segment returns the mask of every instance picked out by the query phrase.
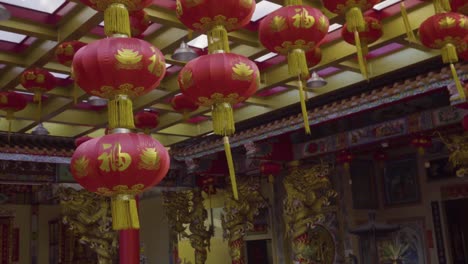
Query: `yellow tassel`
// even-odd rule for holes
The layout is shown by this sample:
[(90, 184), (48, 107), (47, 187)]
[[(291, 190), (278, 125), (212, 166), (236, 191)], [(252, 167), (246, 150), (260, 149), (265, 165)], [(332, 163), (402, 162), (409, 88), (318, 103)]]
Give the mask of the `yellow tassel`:
[(188, 32), (187, 36), (188, 40), (191, 40), (193, 37), (193, 30), (189, 29), (188, 28)]
[(302, 0), (285, 0), (285, 6), (298, 5), (302, 5)]
[(144, 128), (143, 130), (144, 134), (149, 135), (151, 134), (151, 129), (149, 128)]
[(363, 54), (362, 46), (361, 43), (359, 33), (358, 31), (354, 31), (355, 43), (356, 43), (358, 59), (360, 70), (365, 79), (368, 80), (367, 64)]
[(299, 75), (303, 78), (307, 78), (308, 75), (309, 77), (309, 71), (307, 63), (307, 61), (304, 50), (300, 49), (294, 49), (288, 53), (288, 64), (289, 74), (294, 76), (298, 76)]
[(435, 0), (435, 3), (436, 1), (439, 7), (439, 12), (449, 12), (451, 11), (451, 7), (449, 1), (447, 0)]
[(134, 196), (128, 195), (118, 195), (112, 198), (111, 206), (112, 208), (112, 219), (113, 229), (115, 230), (136, 229), (140, 229), (139, 219), (136, 201)]
[(222, 103), (216, 104), (213, 108), (212, 112), (213, 126), (214, 134), (224, 136), (232, 136), (235, 132), (235, 126), (234, 122), (233, 109), (229, 103)]
[(133, 111), (132, 101), (125, 95), (118, 95), (116, 99), (109, 101), (108, 108), (109, 129), (120, 128), (124, 128), (133, 129), (135, 128), (134, 124)]
[(303, 84), (300, 78), (299, 77), (298, 86), (299, 84), (300, 101), (303, 119), (305, 131), (306, 134), (310, 135), (311, 133), (308, 117), (306, 102), (304, 93)]
[(230, 52), (230, 51), (227, 32), (223, 25), (218, 25), (214, 27), (214, 28), (207, 32), (208, 40), (208, 49), (209, 53), (213, 53), (217, 51), (221, 50), (225, 52)]
[(269, 174), (268, 177), (268, 182), (272, 184), (274, 183), (274, 176), (271, 174)]
[(11, 110), (6, 110), (6, 119), (9, 120), (13, 120), (14, 118), (14, 112)]
[(348, 31), (351, 32), (356, 31), (361, 32), (365, 30), (365, 21), (361, 10), (357, 7), (353, 7), (346, 12), (346, 20)]
[(12, 120), (10, 119), (8, 119), (8, 144), (10, 143), (11, 139), (12, 122)]
[(449, 63), (454, 63), (458, 62), (458, 57), (456, 47), (452, 44), (446, 44), (441, 50), (443, 62), (448, 64)]
[(224, 141), (224, 145), (226, 157), (228, 165), (229, 172), (231, 183), (233, 194), (234, 199), (238, 201), (238, 196), (237, 183), (235, 174), (235, 170), (231, 151), (230, 147), (229, 138), (226, 136), (224, 136), (223, 141)]
[(104, 12), (104, 28), (106, 36), (111, 36), (115, 34), (122, 34), (127, 36), (131, 36), (129, 13), (125, 5), (117, 3), (113, 3), (109, 6), (108, 6)]
[(185, 123), (189, 118), (190, 116), (190, 112), (188, 111), (183, 111), (182, 114), (182, 119)]
[(466, 95), (463, 87), (458, 76), (455, 66), (451, 62), (450, 66), (453, 78), (455, 82), (456, 87), (459, 95), (459, 98), (464, 101), (466, 100)]
[(369, 52), (369, 48), (367, 44), (368, 43), (361, 43), (361, 50), (363, 51), (361, 51), (364, 57), (366, 57), (367, 56)]
[(411, 43), (417, 43), (417, 40), (415, 35), (412, 29), (404, 2), (403, 0), (400, 5), (401, 12), (405, 28), (407, 35), (407, 40)]

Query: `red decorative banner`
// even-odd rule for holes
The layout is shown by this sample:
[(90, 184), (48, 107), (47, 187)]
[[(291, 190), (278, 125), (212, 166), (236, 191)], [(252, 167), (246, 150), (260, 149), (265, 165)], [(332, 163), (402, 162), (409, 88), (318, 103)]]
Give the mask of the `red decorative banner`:
[(455, 184), (457, 185), (453, 185), (441, 187), (441, 195), (443, 200), (448, 200), (464, 198), (468, 197), (468, 184)]

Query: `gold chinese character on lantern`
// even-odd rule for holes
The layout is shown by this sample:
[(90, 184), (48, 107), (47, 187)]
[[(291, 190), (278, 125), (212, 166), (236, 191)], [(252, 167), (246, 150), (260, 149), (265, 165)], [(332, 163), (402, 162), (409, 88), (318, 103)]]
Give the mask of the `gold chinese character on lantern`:
[(129, 153), (121, 152), (121, 145), (118, 143), (114, 145), (112, 144), (103, 144), (103, 149), (108, 151), (101, 154), (97, 159), (102, 162), (100, 166), (100, 170), (107, 172), (114, 171), (124, 171), (131, 165), (132, 159)]
[(298, 8), (294, 10), (298, 13), (297, 14), (293, 16), (294, 21), (293, 23), (294, 27), (299, 28), (311, 28), (315, 23), (315, 18), (309, 14), (309, 12), (304, 8)]

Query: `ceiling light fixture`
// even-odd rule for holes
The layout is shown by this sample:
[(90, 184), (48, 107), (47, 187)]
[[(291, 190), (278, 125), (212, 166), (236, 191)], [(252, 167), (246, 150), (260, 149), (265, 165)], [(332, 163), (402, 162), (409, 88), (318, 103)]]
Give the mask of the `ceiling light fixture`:
[(327, 81), (324, 78), (320, 77), (315, 71), (311, 74), (313, 75), (307, 80), (307, 87), (310, 88), (319, 88), (324, 86), (327, 85)]
[(40, 123), (32, 130), (31, 134), (36, 135), (42, 135), (42, 136), (50, 134), (49, 133), (49, 131), (44, 127), (42, 123)]
[(189, 47), (190, 46), (183, 41), (182, 41), (179, 48), (176, 49), (171, 57), (173, 59), (179, 61), (187, 62), (196, 58), (199, 56), (193, 49)]

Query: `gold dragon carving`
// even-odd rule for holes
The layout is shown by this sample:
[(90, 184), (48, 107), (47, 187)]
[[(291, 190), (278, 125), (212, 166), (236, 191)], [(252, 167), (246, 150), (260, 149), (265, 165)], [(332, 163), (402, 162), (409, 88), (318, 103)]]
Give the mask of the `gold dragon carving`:
[(60, 188), (58, 192), (62, 211), (63, 221), (73, 232), (80, 242), (86, 245), (97, 254), (97, 264), (112, 264), (117, 252), (118, 244), (118, 239), (117, 232), (112, 230), (112, 220), (110, 208), (110, 202), (108, 198), (94, 194), (85, 190), (76, 190), (72, 188)]
[(213, 226), (206, 228), (205, 223), (208, 218), (208, 214), (203, 204), (203, 198), (200, 190), (196, 189), (189, 190), (174, 192), (163, 192), (163, 203), (172, 233), (172, 238), (175, 242), (178, 236), (189, 239), (192, 247), (195, 251), (195, 264), (204, 264), (207, 259), (207, 254), (210, 247), (210, 240), (214, 233)]
[(289, 174), (285, 177), (283, 182), (286, 192), (286, 196), (283, 202), (283, 208), (286, 236), (291, 242), (294, 260), (299, 263), (304, 264), (310, 264), (315, 263), (317, 256), (313, 256), (311, 248), (312, 244), (310, 235), (317, 225), (323, 221), (325, 217), (322, 209), (330, 204), (330, 199), (336, 197), (337, 193), (331, 188), (331, 184), (328, 178), (330, 167), (326, 164), (319, 164), (308, 168), (301, 168), (298, 166), (293, 166)]
[(227, 192), (224, 210), (221, 216), (223, 230), (225, 239), (228, 240), (232, 264), (245, 264), (245, 260), (243, 247), (244, 243), (243, 239), (246, 234), (246, 232), (253, 229), (255, 217), (259, 214), (261, 208), (266, 208), (268, 204), (266, 200), (261, 194), (259, 182), (251, 178), (242, 178), (238, 180), (238, 185), (239, 199), (235, 200), (232, 195), (232, 193)]
[(449, 160), (452, 164), (455, 169), (456, 167), (456, 176), (461, 177), (468, 176), (468, 133), (464, 133), (460, 135), (453, 135), (448, 137), (448, 139), (442, 138), (443, 141), (450, 153)]

